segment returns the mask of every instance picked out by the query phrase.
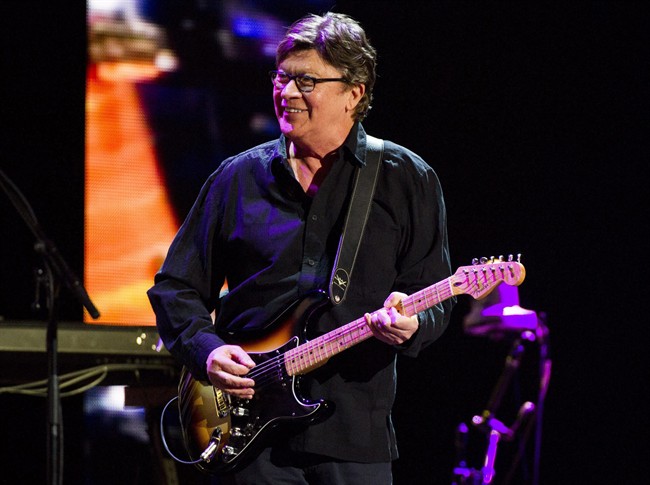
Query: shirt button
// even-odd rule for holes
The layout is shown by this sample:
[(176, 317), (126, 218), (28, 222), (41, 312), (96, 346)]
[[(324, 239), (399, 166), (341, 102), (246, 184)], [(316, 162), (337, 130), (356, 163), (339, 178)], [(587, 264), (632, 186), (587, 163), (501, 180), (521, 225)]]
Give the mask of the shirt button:
[(314, 215), (311, 216), (312, 221), (316, 221), (318, 218), (318, 216), (314, 214)]
[(309, 266), (313, 266), (315, 265), (315, 261), (313, 259), (309, 259), (308, 258), (307, 263)]

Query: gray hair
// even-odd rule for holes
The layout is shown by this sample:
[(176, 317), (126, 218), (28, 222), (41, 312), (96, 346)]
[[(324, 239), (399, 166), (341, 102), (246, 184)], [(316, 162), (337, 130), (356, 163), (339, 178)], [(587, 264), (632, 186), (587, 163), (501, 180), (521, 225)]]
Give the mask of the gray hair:
[(310, 14), (292, 24), (288, 29), (283, 39), (278, 45), (276, 53), (276, 64), (279, 64), (294, 52), (315, 49), (325, 61), (341, 71), (344, 78), (351, 84), (364, 84), (366, 88), (364, 95), (356, 107), (354, 117), (355, 121), (361, 121), (368, 115), (373, 97), (373, 89), (376, 78), (376, 50), (371, 46), (361, 25), (354, 19), (344, 14), (329, 12), (323, 15)]

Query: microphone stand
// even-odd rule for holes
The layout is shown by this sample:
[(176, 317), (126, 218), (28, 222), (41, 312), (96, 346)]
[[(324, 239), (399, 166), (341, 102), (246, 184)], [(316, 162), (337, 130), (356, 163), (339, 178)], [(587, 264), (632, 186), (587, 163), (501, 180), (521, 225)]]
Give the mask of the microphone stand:
[[(48, 361), (48, 417), (47, 472), (48, 483), (58, 485), (62, 484), (62, 464), (63, 460), (61, 411), (60, 404), (60, 393), (58, 375), (58, 345), (57, 326), (58, 296), (61, 283), (74, 295), (94, 319), (100, 318), (99, 312), (92, 302), (80, 280), (72, 271), (55, 246), (46, 236), (27, 200), (9, 178), (0, 169), (0, 185), (16, 209), (36, 238), (34, 250), (42, 259), (46, 271), (44, 276), (39, 278), (38, 284), (45, 284), (47, 288), (48, 325), (46, 335), (46, 349)], [(40, 305), (35, 301), (35, 309)]]

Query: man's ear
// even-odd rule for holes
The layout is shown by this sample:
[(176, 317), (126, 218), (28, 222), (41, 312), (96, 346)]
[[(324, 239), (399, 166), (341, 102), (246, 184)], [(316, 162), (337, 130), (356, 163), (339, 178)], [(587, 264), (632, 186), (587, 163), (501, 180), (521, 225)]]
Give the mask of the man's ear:
[(366, 88), (365, 84), (356, 84), (350, 89), (349, 94), (348, 103), (346, 107), (347, 111), (354, 111), (356, 107), (362, 98), (365, 93)]

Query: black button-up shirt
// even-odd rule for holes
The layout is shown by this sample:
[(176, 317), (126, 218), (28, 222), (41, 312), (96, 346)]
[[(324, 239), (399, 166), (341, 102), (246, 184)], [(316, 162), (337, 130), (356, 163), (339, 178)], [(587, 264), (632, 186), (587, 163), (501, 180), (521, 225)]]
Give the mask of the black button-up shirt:
[[(284, 309), (320, 290), (326, 292), (346, 212), (355, 167), (365, 167), (366, 136), (362, 126), (356, 123), (331, 169), (313, 198), (305, 194), (287, 162), (285, 137), (258, 146), (224, 161), (206, 182), (176, 237), (148, 295), (157, 318), (158, 329), (167, 349), (199, 379), (207, 379), (205, 363), (211, 350), (234, 337), (263, 330), (271, 333)], [(371, 210), (344, 303), (327, 308), (307, 323), (313, 333), (331, 330), (380, 308), (391, 290), (410, 294), (450, 276), (445, 207), (439, 180), (433, 170), (418, 155), (386, 139), (384, 153)], [(447, 326), (454, 298), (418, 314), (420, 328), (407, 344), (395, 348), (372, 338), (339, 354), (304, 379), (300, 387), (314, 398), (324, 398), (334, 403), (332, 415), (288, 440), (293, 449), (359, 462), (386, 462), (398, 456), (390, 413), (396, 393), (395, 359), (398, 352), (414, 357), (425, 346), (437, 339)], [(229, 291), (222, 291), (225, 282)]]

